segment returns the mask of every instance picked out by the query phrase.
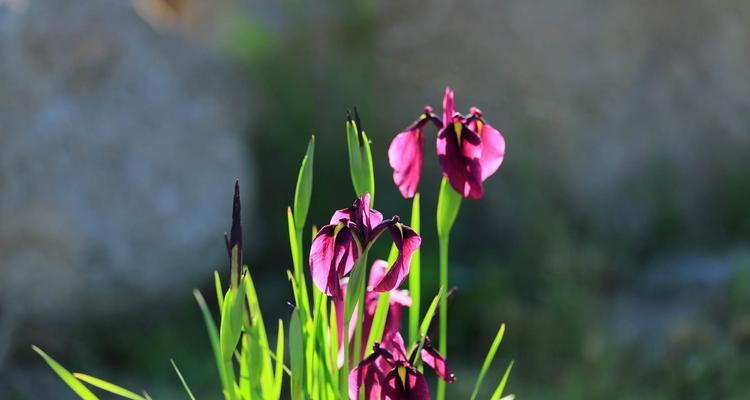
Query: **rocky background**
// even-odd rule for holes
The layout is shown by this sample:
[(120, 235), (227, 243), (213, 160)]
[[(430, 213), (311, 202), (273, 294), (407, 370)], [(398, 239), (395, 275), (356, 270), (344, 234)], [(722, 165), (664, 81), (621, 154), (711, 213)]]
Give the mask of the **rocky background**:
[[(318, 134), (316, 188), (309, 220), (315, 224), (351, 201), (343, 138), (343, 110), (357, 104), (375, 147), (380, 210), (407, 215), (408, 207), (391, 184), (385, 156), (388, 141), (428, 103), (439, 108), (443, 86), (453, 86), (460, 109), (476, 104), (505, 135), (509, 148), (504, 167), (487, 183), (485, 200), (465, 203), (452, 240), (452, 279), (459, 289), (452, 315), (452, 358), (460, 377), (455, 393), (467, 392), (500, 320), (509, 326), (499, 361), (517, 360), (510, 386), (520, 398), (643, 398), (740, 399), (750, 396), (750, 156), (750, 5), (741, 1), (529, 1), (337, 2), (211, 2), (195, 0), (79, 1), (5, 0), (0, 2), (0, 345), (0, 392), (23, 399), (64, 390), (27, 350), (29, 342), (42, 343), (66, 363), (104, 371), (169, 398), (179, 388), (165, 361), (174, 356), (210, 399), (214, 372), (202, 364), (210, 351), (188, 289), (210, 286), (210, 271), (224, 265), (221, 234), (228, 224), (230, 182), (237, 176), (245, 182), (247, 226), (252, 226), (247, 258), (263, 287), (267, 315), (285, 317), (288, 294), (283, 270), (289, 265), (284, 216), (308, 134)], [(423, 188), (423, 226), (430, 226), (439, 172), (434, 158), (426, 157)], [(438, 285), (428, 271), (436, 262), (435, 238), (425, 237), (425, 290)]]

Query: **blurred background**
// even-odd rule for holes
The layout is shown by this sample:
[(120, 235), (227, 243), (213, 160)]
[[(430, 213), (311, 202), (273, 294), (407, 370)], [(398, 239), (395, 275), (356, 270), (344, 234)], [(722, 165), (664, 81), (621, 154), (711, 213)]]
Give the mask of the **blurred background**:
[[(459, 288), (451, 309), (449, 358), (459, 378), (449, 397), (466, 398), (500, 322), (509, 326), (488, 381), (497, 381), (511, 358), (516, 361), (508, 388), (522, 399), (750, 399), (750, 3), (743, 1), (438, 0), (433, 2), (180, 0), (0, 0), (0, 399), (73, 398), (69, 391), (30, 349), (31, 342), (41, 346), (68, 367), (149, 392), (155, 398), (184, 398), (168, 359), (175, 358), (199, 398), (218, 398), (218, 383), (207, 336), (190, 289), (212, 290), (211, 271), (227, 272), (222, 233), (229, 228), (233, 179), (242, 179), (247, 260), (254, 275), (267, 319), (288, 318), (291, 294), (284, 271), (292, 265), (286, 242), (285, 207), (291, 202), (296, 174), (310, 134), (317, 134), (314, 196), (308, 221), (319, 225), (353, 200), (344, 137), (345, 109), (357, 106), (374, 147), (378, 210), (408, 217), (410, 207), (392, 183), (386, 155), (389, 141), (429, 104), (439, 110), (445, 85), (455, 88), (458, 109), (480, 106), (488, 121), (504, 133), (508, 146), (504, 166), (485, 183), (485, 199), (464, 202), (451, 240), (451, 281)], [(439, 171), (429, 130), (423, 182), (423, 305), (437, 288), (437, 248), (433, 225)]]

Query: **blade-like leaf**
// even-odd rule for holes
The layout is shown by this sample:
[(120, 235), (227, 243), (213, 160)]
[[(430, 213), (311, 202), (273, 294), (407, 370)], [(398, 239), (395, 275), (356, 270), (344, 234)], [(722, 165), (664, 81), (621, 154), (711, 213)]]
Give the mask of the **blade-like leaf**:
[(345, 311), (344, 316), (345, 326), (348, 326), (348, 322), (352, 317), (354, 308), (364, 293), (364, 287), (366, 271), (366, 266), (364, 261), (367, 257), (367, 254), (362, 255), (364, 256), (359, 257), (350, 275), (345, 296)]
[(496, 336), (487, 354), (479, 374), (476, 382), (471, 396), (471, 400), (476, 399), (481, 385), (486, 373), (489, 369), (504, 335), (505, 329), (505, 324), (502, 324), (496, 335)]
[(187, 394), (191, 400), (196, 400), (194, 396), (182, 374), (173, 359), (171, 360), (170, 360), (173, 367), (185, 390)]
[(299, 308), (295, 308), (292, 313), (289, 330), (289, 342), (291, 365), (291, 396), (293, 400), (304, 399), (305, 397), (303, 390), (305, 369), (304, 360), (305, 356), (304, 351), (302, 329), (300, 322)]
[(278, 329), (275, 359), (276, 364), (274, 374), (274, 399), (281, 399), (281, 391), (283, 382), (284, 362), (283, 364), (284, 356), (284, 327), (283, 322), (280, 318), (278, 321)]
[(362, 131), (362, 139), (363, 139), (361, 163), (362, 173), (362, 183), (365, 187), (365, 190), (371, 195), (371, 206), (374, 205), (375, 195), (375, 186), (373, 162), (371, 152), (370, 141), (364, 131)]
[[(419, 332), (418, 332), (420, 313), (421, 281), (421, 252), (419, 248), (412, 255), (409, 277), (409, 290), (412, 300), (412, 304), (409, 310), (409, 341), (414, 344), (419, 338)], [(416, 193), (413, 199), (411, 219), (411, 226), (417, 233), (421, 233), (420, 212), (420, 194)]]
[(297, 239), (295, 221), (292, 209), (288, 206), (287, 211), (288, 228), (290, 248), (292, 255), (293, 262), (295, 274), (299, 268), (299, 262), (300, 264)]
[(427, 311), (424, 317), (420, 326), (420, 337), (425, 336), (429, 327), (437, 307), (441, 299), (444, 295), (445, 290), (442, 286), (438, 293), (434, 298)]
[(362, 157), (360, 151), (360, 142), (358, 133), (358, 129), (355, 122), (349, 119), (348, 118), (346, 125), (347, 146), (349, 157), (350, 172), (354, 189), (357, 196), (363, 194), (366, 189), (361, 181), (362, 173)]
[(305, 157), (304, 157), (299, 171), (297, 183), (295, 190), (294, 201), (294, 219), (296, 222), (296, 226), (298, 233), (303, 227), (307, 217), (313, 185), (313, 166), (314, 156), (315, 136), (313, 135), (310, 140), (307, 149)]
[(506, 370), (502, 378), (491, 399), (491, 400), (495, 400), (502, 399), (513, 400), (514, 396), (512, 395), (507, 396), (501, 399), (502, 394), (506, 385), (508, 379), (514, 363), (514, 361), (511, 361)]
[(101, 389), (117, 395), (121, 397), (127, 398), (133, 400), (146, 400), (146, 398), (126, 389), (96, 377), (95, 377), (81, 373), (74, 373), (73, 375), (80, 380)]
[(220, 345), (219, 334), (215, 324), (214, 320), (202, 295), (197, 289), (193, 289), (193, 293), (200, 308), (207, 330), (217, 366), (217, 370), (223, 386), (226, 390), (228, 385), (225, 377), (224, 368), (224, 363), (222, 357)]
[(81, 382), (77, 378), (38, 347), (32, 345), (32, 349), (39, 354), (62, 380), (83, 400), (97, 400), (98, 398)]
[(390, 292), (384, 292), (379, 294), (376, 310), (374, 314), (369, 336), (366, 343), (365, 354), (370, 351), (375, 342), (381, 342), (386, 320), (388, 314), (390, 302)]
[(216, 295), (217, 299), (217, 303), (220, 309), (222, 307), (224, 300), (224, 292), (219, 274), (217, 271), (214, 271), (214, 279)]

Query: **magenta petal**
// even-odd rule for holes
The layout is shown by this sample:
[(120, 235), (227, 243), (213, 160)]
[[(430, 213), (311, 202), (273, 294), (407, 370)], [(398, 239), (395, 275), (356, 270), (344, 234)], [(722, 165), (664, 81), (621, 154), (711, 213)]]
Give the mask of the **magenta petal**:
[(383, 373), (375, 362), (380, 355), (373, 353), (364, 360), (355, 368), (351, 371), (348, 378), (349, 382), (349, 394), (350, 400), (357, 400), (360, 390), (364, 389), (364, 398), (367, 400), (379, 400), (381, 390), (380, 386), (383, 379)]
[(335, 241), (334, 262), (333, 264), (337, 272), (337, 279), (340, 279), (350, 272), (354, 265), (358, 256), (358, 250), (357, 245), (351, 230), (347, 228), (342, 228), (336, 237)]
[(412, 129), (403, 132), (397, 135), (392, 141), (388, 151), (389, 163), (393, 170), (393, 179), (401, 194), (406, 198), (412, 198), (415, 194), (419, 183), (423, 162), (424, 140), (424, 131), (423, 126), (416, 124)]
[(313, 240), (310, 253), (309, 263), (312, 279), (318, 289), (330, 296), (339, 297), (335, 295), (341, 289), (335, 285), (331, 289), (331, 273), (335, 274), (335, 268), (332, 268), (334, 258), (335, 238), (335, 234), (336, 225), (326, 225), (321, 229)]
[(388, 266), (387, 262), (381, 259), (376, 259), (373, 263), (371, 267), (368, 282), (368, 287), (372, 288), (380, 282), (385, 274)]
[(490, 176), (495, 173), (502, 163), (504, 158), (505, 148), (505, 140), (501, 133), (496, 129), (488, 124), (482, 124), (481, 135), (480, 133), (482, 144), (482, 153), (479, 161), (481, 165), (481, 178), (483, 182), (485, 180)]
[(421, 237), (411, 228), (398, 223), (388, 227), (395, 244), (399, 252), (399, 254), (394, 264), (377, 285), (374, 290), (380, 292), (389, 291), (399, 286), (408, 274), (412, 255), (419, 247), (421, 243)]
[[(382, 388), (383, 400), (429, 400), (430, 397), (428, 385), (423, 375), (413, 368), (406, 366), (397, 366), (386, 375), (384, 379), (384, 384)], [(399, 368), (405, 369), (405, 382), (401, 380)]]
[(441, 354), (431, 346), (426, 346), (421, 351), (421, 358), (425, 364), (431, 367), (441, 379), (442, 379), (452, 384), (455, 380), (455, 376), (451, 372), (445, 360)]
[(443, 104), (443, 115), (442, 117), (443, 129), (453, 122), (453, 115), (455, 114), (454, 95), (453, 91), (448, 87), (446, 87), (444, 95)]
[(454, 189), (463, 196), (477, 199), (483, 196), (481, 165), (479, 161), (481, 154), (481, 142), (476, 134), (462, 124), (461, 144), (459, 147), (458, 136), (455, 130), (455, 124), (452, 123), (439, 132), (437, 143), (437, 151), (440, 164), (444, 175)]
[(399, 361), (405, 361), (407, 360), (405, 344), (400, 332), (396, 331), (391, 335), (383, 337), (383, 342), (381, 343), (381, 347), (386, 350), (392, 355), (394, 360)]

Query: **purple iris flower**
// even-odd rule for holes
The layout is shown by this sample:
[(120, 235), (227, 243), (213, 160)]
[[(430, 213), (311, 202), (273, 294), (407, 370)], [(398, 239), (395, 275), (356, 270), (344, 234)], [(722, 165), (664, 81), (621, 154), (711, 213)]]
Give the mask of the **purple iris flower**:
[(312, 278), (317, 287), (327, 295), (339, 300), (343, 298), (340, 280), (350, 272), (362, 252), (367, 249), (384, 231), (388, 230), (398, 250), (398, 256), (394, 264), (375, 286), (373, 290), (380, 292), (388, 291), (398, 286), (408, 274), (412, 255), (421, 243), (421, 238), (413, 229), (400, 223), (398, 215), (384, 221), (381, 213), (370, 208), (370, 194), (365, 194), (356, 200), (351, 207), (336, 211), (331, 219), (330, 224), (323, 226), (313, 240), (309, 260)]
[[(421, 372), (414, 366), (419, 346), (415, 347), (407, 359), (403, 338), (397, 332), (384, 340), (382, 344), (378, 343), (374, 344), (372, 353), (349, 373), (349, 393), (350, 399), (357, 399), (360, 391), (364, 390), (366, 400), (382, 399), (387, 400), (429, 400), (430, 396), (427, 382)], [(440, 378), (450, 383), (455, 382), (455, 376), (451, 373), (444, 359), (431, 345), (427, 337), (419, 353), (424, 363), (434, 368)]]
[(428, 121), (433, 121), (439, 129), (436, 147), (440, 165), (444, 175), (454, 189), (464, 197), (476, 199), (483, 197), (483, 182), (499, 168), (504, 158), (505, 148), (505, 141), (501, 133), (486, 122), (478, 108), (472, 107), (468, 116), (455, 112), (454, 94), (450, 88), (446, 88), (443, 104), (442, 121), (438, 122), (428, 106), (416, 122), (394, 138), (389, 149), (389, 159), (393, 172), (394, 181), (405, 198), (413, 197), (418, 185), (423, 161), (424, 127)]

